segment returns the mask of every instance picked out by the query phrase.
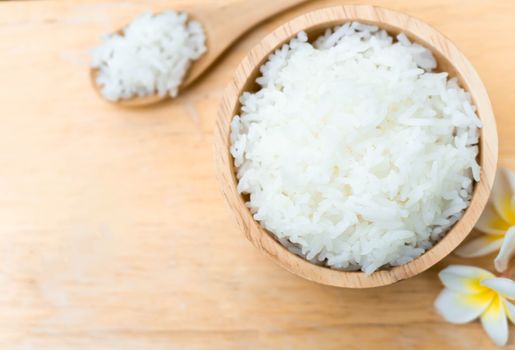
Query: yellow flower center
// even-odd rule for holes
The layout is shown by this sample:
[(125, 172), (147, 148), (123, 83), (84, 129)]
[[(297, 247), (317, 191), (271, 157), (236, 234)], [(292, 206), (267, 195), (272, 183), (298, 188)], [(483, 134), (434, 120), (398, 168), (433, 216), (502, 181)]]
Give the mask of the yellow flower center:
[[(503, 231), (507, 230), (509, 226), (514, 225), (515, 225), (515, 207), (512, 203), (512, 198), (510, 195), (506, 194), (504, 195), (503, 195), (501, 200), (499, 204), (500, 204), (500, 209), (502, 217), (506, 219), (509, 222), (505, 223), (508, 227), (504, 228)], [(501, 225), (501, 227), (505, 227), (505, 225), (499, 224), (496, 221), (495, 225)], [(503, 221), (505, 220), (500, 220)]]
[(494, 297), (496, 297), (496, 293), (493, 291), (487, 288), (480, 286), (481, 287), (486, 290), (485, 291), (480, 293), (474, 294), (470, 294), (466, 296), (464, 302), (472, 306), (479, 306), (487, 304), (491, 302)]
[(501, 218), (497, 217), (493, 217), (488, 224), (489, 224), (489, 227), (504, 232), (508, 230), (511, 225)]

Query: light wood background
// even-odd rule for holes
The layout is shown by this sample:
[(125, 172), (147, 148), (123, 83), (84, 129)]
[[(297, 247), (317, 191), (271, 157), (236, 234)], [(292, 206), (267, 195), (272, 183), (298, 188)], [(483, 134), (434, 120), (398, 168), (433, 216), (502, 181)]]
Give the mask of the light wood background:
[[(97, 44), (100, 34), (118, 28), (145, 9), (189, 9), (211, 0), (150, 0), (108, 1), (45, 0), (0, 2), (0, 263), (0, 349), (76, 350), (246, 349), (494, 349), (478, 323), (457, 326), (444, 323), (431, 306), (441, 287), (436, 273), (450, 262), (477, 264), (491, 268), (490, 259), (460, 260), (452, 256), (422, 275), (395, 285), (372, 290), (345, 290), (311, 283), (288, 273), (257, 252), (238, 230), (225, 206), (213, 173), (212, 134), (218, 103), (227, 82), (240, 59), (264, 35), (284, 21), (309, 9), (345, 3), (341, 0), (315, 0), (264, 23), (234, 46), (208, 75), (175, 100), (142, 110), (121, 109), (97, 98), (88, 78), (88, 50)], [(499, 127), (501, 165), (515, 169), (515, 64), (515, 1), (444, 0), (424, 1), (369, 1), (365, 1), (405, 12), (430, 23), (453, 40), (477, 68), (490, 94)], [(512, 326), (509, 348), (515, 349), (515, 333)], [(219, 0), (229, 4), (236, 0)]]

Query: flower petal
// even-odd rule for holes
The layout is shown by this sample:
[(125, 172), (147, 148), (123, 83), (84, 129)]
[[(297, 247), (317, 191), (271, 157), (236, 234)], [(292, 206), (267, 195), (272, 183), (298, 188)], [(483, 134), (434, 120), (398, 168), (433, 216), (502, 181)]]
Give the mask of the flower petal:
[(515, 281), (508, 278), (500, 277), (490, 278), (482, 280), (480, 283), (483, 286), (485, 286), (497, 292), (501, 295), (507, 298), (511, 299), (515, 299)]
[(513, 324), (515, 324), (515, 305), (512, 304), (512, 303), (505, 299), (504, 302), (505, 307), (505, 311), (508, 317)]
[(477, 294), (468, 294), (470, 295), (455, 292), (445, 288), (439, 295), (435, 301), (434, 305), (437, 310), (443, 317), (448, 322), (460, 324), (469, 322), (477, 318), (485, 311), (492, 301), (495, 296), (494, 292), (489, 291), (485, 293)]
[(507, 343), (508, 337), (508, 324), (504, 306), (501, 297), (496, 296), (484, 313), (481, 316), (481, 322), (485, 330), (492, 340), (499, 346), (503, 346)]
[(459, 265), (451, 265), (439, 272), (439, 278), (446, 287), (455, 292), (469, 294), (475, 294), (487, 291), (487, 288), (481, 285), (481, 280), (486, 279), (491, 279), (495, 277), (493, 274), (488, 271), (481, 268), (471, 266)]
[(483, 212), (480, 217), (475, 227), (480, 231), (487, 234), (498, 235), (503, 235), (510, 228), (510, 224), (505, 221), (497, 212), (494, 207), (492, 203), (489, 201)]
[(513, 226), (507, 231), (503, 241), (503, 243), (497, 256), (494, 261), (495, 267), (497, 271), (502, 272), (508, 269), (509, 263), (511, 259), (515, 253), (515, 226)]
[(502, 246), (503, 236), (493, 235), (484, 235), (473, 239), (463, 244), (455, 250), (455, 254), (461, 257), (469, 258), (481, 256), (489, 254), (496, 251)]
[(513, 202), (513, 197), (515, 193), (515, 174), (504, 168), (500, 168), (497, 172), (491, 195), (492, 201), (496, 210), (503, 219), (511, 225), (515, 225), (515, 208), (512, 206)]

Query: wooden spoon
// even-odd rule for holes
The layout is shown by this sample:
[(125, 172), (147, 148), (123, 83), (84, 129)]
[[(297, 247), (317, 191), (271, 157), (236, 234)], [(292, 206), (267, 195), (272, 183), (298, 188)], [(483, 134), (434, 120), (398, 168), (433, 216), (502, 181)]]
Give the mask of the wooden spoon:
[[(207, 52), (197, 60), (193, 62), (187, 74), (180, 87), (182, 89), (188, 86), (203, 74), (232, 43), (251, 28), (273, 15), (299, 4), (307, 0), (268, 0), (252, 1), (240, 0), (228, 5), (212, 1), (197, 10), (188, 11), (188, 19), (200, 22), (205, 32)], [(114, 103), (128, 107), (141, 107), (157, 103), (169, 97), (169, 95), (161, 96), (155, 94), (147, 96), (121, 100)], [(90, 76), (95, 90), (100, 94), (101, 89), (96, 80), (98, 69), (90, 68)], [(119, 34), (124, 33), (120, 29)]]

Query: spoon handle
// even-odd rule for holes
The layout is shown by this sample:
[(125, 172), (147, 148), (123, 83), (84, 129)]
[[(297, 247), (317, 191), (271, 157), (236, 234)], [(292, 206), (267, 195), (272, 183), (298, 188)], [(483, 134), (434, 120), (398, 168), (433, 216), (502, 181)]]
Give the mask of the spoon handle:
[(294, 6), (307, 1), (308, 0), (261, 0), (257, 1), (249, 0), (235, 0), (231, 3), (221, 2), (213, 0), (207, 7), (196, 10), (191, 14), (193, 19), (198, 20), (202, 25), (206, 34), (206, 38), (208, 51), (199, 60), (194, 63), (182, 85), (184, 87), (190, 84), (204, 72), (226, 49), (242, 35), (257, 24), (276, 14)]
[(206, 26), (213, 24), (209, 33), (214, 38), (218, 38), (222, 35), (226, 35), (228, 32), (231, 33), (231, 37), (237, 37), (259, 23), (274, 15), (294, 6), (306, 1), (307, 0), (262, 0), (258, 1), (248, 0), (238, 0), (232, 4), (218, 5), (214, 4), (212, 8), (205, 11), (213, 15), (204, 19)]

